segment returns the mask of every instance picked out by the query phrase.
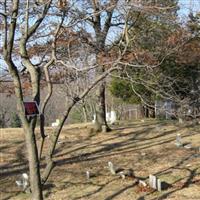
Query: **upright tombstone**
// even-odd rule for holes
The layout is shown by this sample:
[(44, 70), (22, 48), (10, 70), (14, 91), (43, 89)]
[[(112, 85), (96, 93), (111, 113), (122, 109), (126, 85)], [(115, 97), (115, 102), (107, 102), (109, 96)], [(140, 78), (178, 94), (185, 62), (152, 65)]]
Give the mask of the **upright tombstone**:
[(93, 117), (92, 123), (95, 123), (96, 121), (96, 114), (94, 114)]
[(56, 127), (59, 126), (60, 122), (60, 120), (58, 119), (55, 120), (57, 121), (52, 123), (52, 127)]
[(58, 125), (60, 124), (60, 120), (58, 119), (56, 119), (57, 126)]
[(149, 177), (149, 184), (151, 188), (156, 189), (157, 189), (157, 180), (156, 176), (150, 174)]
[(88, 171), (86, 171), (86, 179), (89, 180), (90, 178), (90, 172)]
[(112, 162), (110, 160), (108, 163), (108, 167), (111, 173), (111, 174), (115, 175), (116, 173), (116, 171)]
[(162, 183), (160, 179), (157, 179), (157, 189), (160, 193), (162, 190)]
[(107, 131), (107, 126), (106, 125), (102, 125), (102, 133), (106, 133)]
[(113, 124), (115, 123), (117, 119), (116, 114), (116, 112), (115, 111), (111, 111), (110, 116), (110, 123)]
[(176, 138), (176, 142), (175, 143), (177, 147), (181, 147), (183, 145), (181, 139), (182, 141), (181, 136), (180, 134), (177, 134)]
[(168, 182), (162, 181), (155, 176), (153, 175), (149, 175), (149, 183), (150, 187), (159, 191), (160, 193), (163, 189), (164, 190), (170, 187), (170, 184), (166, 183)]
[(106, 121), (109, 122), (110, 122), (111, 117), (111, 113), (110, 112), (106, 112)]

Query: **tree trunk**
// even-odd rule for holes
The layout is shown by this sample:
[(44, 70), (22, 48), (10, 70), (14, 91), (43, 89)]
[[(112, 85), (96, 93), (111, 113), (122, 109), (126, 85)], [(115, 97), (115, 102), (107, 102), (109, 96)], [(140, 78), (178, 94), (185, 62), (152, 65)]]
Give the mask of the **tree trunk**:
[(26, 127), (28, 128), (24, 128), (25, 133), (26, 143), (28, 154), (29, 165), (30, 179), (30, 183), (32, 195), (32, 199), (35, 200), (43, 200), (42, 189), (40, 175), (40, 167), (39, 163), (37, 146), (35, 137), (34, 130), (30, 128)]
[(57, 142), (63, 126), (71, 110), (76, 103), (76, 102), (72, 101), (74, 102), (69, 103), (69, 105), (64, 114), (63, 115), (63, 119), (62, 117), (61, 121), (59, 125), (54, 132), (50, 135), (49, 142), (49, 147), (48, 152), (46, 156), (47, 165), (46, 166), (43, 172), (42, 180), (42, 184), (44, 184), (47, 180), (49, 177), (51, 172), (55, 165), (55, 164), (53, 160), (53, 156), (56, 146)]
[(106, 119), (106, 114), (105, 97), (105, 81), (103, 81), (99, 86), (97, 90), (97, 98), (96, 113), (95, 130), (97, 132), (101, 132), (102, 130), (102, 126), (105, 126), (105, 130), (103, 131), (107, 130), (105, 131), (107, 132), (111, 130), (108, 125)]
[(88, 116), (87, 111), (86, 104), (84, 100), (82, 100), (82, 104), (83, 104), (82, 108), (83, 110), (84, 122), (87, 123), (88, 121)]

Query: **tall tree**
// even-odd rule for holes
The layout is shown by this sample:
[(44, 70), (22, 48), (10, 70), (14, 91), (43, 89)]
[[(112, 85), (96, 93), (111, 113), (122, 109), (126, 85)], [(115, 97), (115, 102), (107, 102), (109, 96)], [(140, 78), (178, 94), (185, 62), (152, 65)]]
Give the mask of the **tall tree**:
[[(83, 19), (83, 22), (81, 26), (82, 29), (85, 29), (86, 32), (90, 32), (92, 36), (92, 41), (87, 41), (89, 45), (93, 48), (93, 54), (95, 57), (98, 67), (96, 71), (96, 75), (102, 75), (106, 70), (104, 58), (108, 55), (106, 55), (111, 47), (113, 41), (109, 41), (109, 36), (111, 34), (111, 30), (114, 26), (118, 26), (114, 23), (117, 21), (119, 21), (115, 15), (117, 13), (116, 9), (118, 5), (118, 0), (100, 1), (102, 0), (90, 0), (88, 1), (83, 1), (80, 8), (76, 8), (80, 11), (80, 15)], [(96, 93), (97, 98), (96, 107), (96, 118), (95, 127), (96, 131), (101, 131), (103, 126), (105, 126), (107, 131), (110, 130), (107, 123), (106, 118), (105, 95), (106, 86), (106, 82), (104, 79), (98, 86)], [(114, 22), (114, 18), (117, 20)]]
[[(126, 83), (130, 86), (130, 90), (127, 90), (129, 96), (129, 100), (134, 102), (140, 100), (144, 105), (148, 105), (153, 106), (155, 97), (149, 90), (148, 85), (148, 81), (149, 79), (149, 84), (156, 79), (156, 73), (158, 70), (158, 66), (160, 66), (165, 59), (165, 57), (172, 53), (173, 49), (177, 47), (175, 46), (171, 46), (166, 43), (167, 39), (173, 34), (180, 31), (180, 27), (177, 20), (178, 1), (174, 0), (167, 1), (144, 1), (136, 7), (137, 3), (134, 10), (129, 10), (126, 21), (126, 25), (124, 31), (123, 39), (121, 44), (121, 48), (126, 48), (126, 52), (124, 56), (123, 64), (127, 64), (126, 71), (122, 71), (120, 75), (123, 79), (127, 79), (128, 80), (119, 81), (119, 85), (126, 88)], [(115, 87), (118, 83), (117, 79), (114, 79), (112, 90), (119, 87)], [(131, 85), (128, 84), (129, 80), (131, 80)], [(132, 89), (132, 95), (129, 94)], [(130, 3), (135, 4), (131, 0)], [(177, 46), (180, 44), (177, 41)], [(121, 90), (126, 93), (126, 90)], [(123, 96), (125, 94), (120, 94)]]
[[(55, 164), (53, 158), (58, 138), (65, 122), (68, 117), (71, 110), (78, 102), (85, 98), (92, 89), (114, 70), (118, 69), (117, 62), (112, 62), (112, 66), (95, 78), (95, 80), (79, 93), (76, 97), (71, 99), (63, 113), (59, 126), (54, 131), (49, 138), (49, 150), (46, 156), (46, 166), (42, 175), (40, 175), (40, 160), (46, 136), (44, 128), (45, 124), (44, 114), (46, 106), (52, 94), (52, 80), (50, 74), (49, 68), (58, 65), (66, 66), (70, 72), (65, 75), (70, 76), (78, 71), (86, 73), (88, 69), (87, 67), (81, 70), (65, 64), (65, 61), (59, 51), (59, 43), (62, 38), (63, 27), (69, 22), (68, 29), (82, 19), (64, 21), (70, 4), (67, 4), (65, 0), (55, 1), (37, 1), (27, 0), (25, 4), (22, 1), (18, 0), (9, 1), (5, 0), (0, 6), (4, 9), (0, 14), (3, 18), (4, 25), (1, 28), (1, 32), (3, 36), (3, 59), (9, 71), (10, 76), (13, 81), (15, 94), (17, 98), (17, 106), (18, 112), (24, 131), (29, 163), (30, 183), (32, 195), (32, 199), (37, 200), (43, 199), (42, 190), (42, 185), (44, 185), (48, 178)], [(37, 116), (25, 116), (23, 101), (28, 99), (29, 100), (36, 101), (40, 108), (40, 121), (41, 143), (39, 147), (36, 141), (35, 132)], [(40, 96), (40, 92), (42, 84), (42, 78), (44, 78), (47, 85), (48, 93), (43, 102), (41, 102)], [(64, 49), (67, 49), (67, 44)], [(57, 77), (60, 79), (63, 77)]]
[[(6, 0), (1, 3), (2, 10), (1, 15), (3, 18), (3, 25), (2, 29), (3, 37), (3, 58), (7, 66), (12, 79), (14, 84), (14, 88), (15, 94), (17, 98), (17, 106), (18, 112), (24, 131), (29, 163), (30, 181), (31, 188), (32, 194), (32, 199), (37, 200), (43, 200), (42, 189), (40, 171), (40, 164), (38, 154), (38, 149), (35, 136), (35, 130), (37, 118), (36, 116), (29, 117), (25, 115), (23, 102), (27, 97), (31, 100), (36, 101), (39, 106), (40, 104), (40, 90), (41, 70), (43, 66), (43, 62), (39, 62), (36, 66), (32, 59), (32, 55), (30, 51), (30, 46), (38, 43), (31, 39), (35, 38), (35, 32), (42, 30), (41, 24), (43, 23), (53, 1), (45, 1), (39, 2), (31, 1), (27, 0), (25, 4), (19, 0), (8, 1)], [(26, 96), (27, 93), (23, 91), (22, 80), (23, 82), (22, 76), (21, 69), (18, 62), (15, 60), (20, 60), (23, 65), (29, 76), (31, 91), (31, 96)], [(51, 59), (46, 65), (48, 68), (52, 63)], [(33, 16), (34, 20), (31, 20)]]

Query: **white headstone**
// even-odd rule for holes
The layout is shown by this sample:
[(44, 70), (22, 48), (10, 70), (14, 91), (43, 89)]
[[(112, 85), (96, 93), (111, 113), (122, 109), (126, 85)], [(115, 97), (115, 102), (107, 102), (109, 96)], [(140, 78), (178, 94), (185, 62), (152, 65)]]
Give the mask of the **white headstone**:
[(60, 120), (58, 119), (55, 120), (57, 121), (52, 123), (52, 127), (56, 127), (59, 126), (60, 122)]
[(90, 172), (88, 171), (86, 171), (86, 178), (89, 179), (90, 179)]
[(157, 179), (157, 189), (160, 193), (162, 190), (162, 183), (160, 179)]
[(109, 122), (110, 122), (111, 117), (111, 113), (107, 112), (106, 113), (106, 121)]
[(126, 177), (123, 171), (122, 170), (119, 174), (122, 179), (125, 179)]
[(155, 176), (153, 175), (149, 175), (149, 183), (150, 187), (157, 190), (161, 192), (163, 190), (167, 189), (169, 186), (169, 184), (164, 181), (162, 181)]
[(111, 124), (115, 123), (117, 119), (116, 114), (116, 112), (115, 111), (111, 111), (110, 116), (110, 122)]
[(178, 147), (182, 146), (181, 135), (179, 134), (177, 134), (176, 139), (176, 143), (175, 143), (177, 147)]
[(150, 187), (154, 188), (152, 189), (157, 189), (157, 180), (156, 176), (150, 174), (149, 177), (149, 183)]
[(147, 186), (147, 183), (145, 181), (141, 180), (139, 180), (139, 185), (145, 187)]
[(109, 161), (108, 163), (108, 167), (111, 173), (111, 174), (115, 175), (116, 173), (113, 163)]
[(60, 124), (60, 120), (58, 119), (56, 119), (57, 126), (58, 125)]
[(96, 114), (94, 114), (93, 117), (92, 123), (95, 123), (96, 121)]

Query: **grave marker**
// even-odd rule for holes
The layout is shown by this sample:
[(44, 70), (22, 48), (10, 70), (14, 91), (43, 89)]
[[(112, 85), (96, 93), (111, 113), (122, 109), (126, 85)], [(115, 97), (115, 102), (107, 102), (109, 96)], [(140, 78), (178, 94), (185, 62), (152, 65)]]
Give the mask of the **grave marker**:
[(176, 139), (176, 143), (175, 143), (177, 147), (181, 147), (183, 145), (181, 139), (182, 141), (181, 136), (180, 134), (177, 134)]
[(152, 189), (157, 189), (157, 180), (156, 176), (150, 174), (149, 177), (149, 183), (150, 187), (154, 188)]
[(95, 123), (96, 121), (96, 114), (94, 114), (93, 117), (92, 123)]
[(111, 113), (110, 112), (106, 112), (106, 121), (109, 122), (110, 122), (111, 117)]
[(167, 189), (170, 185), (164, 181), (162, 181), (155, 176), (150, 174), (149, 177), (149, 183), (150, 187), (159, 191), (160, 192), (163, 190)]
[(115, 175), (116, 173), (116, 171), (112, 162), (109, 161), (108, 163), (108, 167), (111, 173), (111, 174)]
[(157, 179), (157, 189), (160, 193), (162, 190), (162, 183), (160, 179)]
[(113, 124), (115, 123), (117, 119), (116, 114), (116, 112), (115, 111), (111, 111), (110, 116), (110, 123)]
[(86, 177), (88, 181), (90, 178), (90, 172), (88, 171), (86, 171)]
[(60, 124), (60, 120), (58, 119), (55, 120), (57, 121), (52, 123), (52, 127), (56, 127)]

